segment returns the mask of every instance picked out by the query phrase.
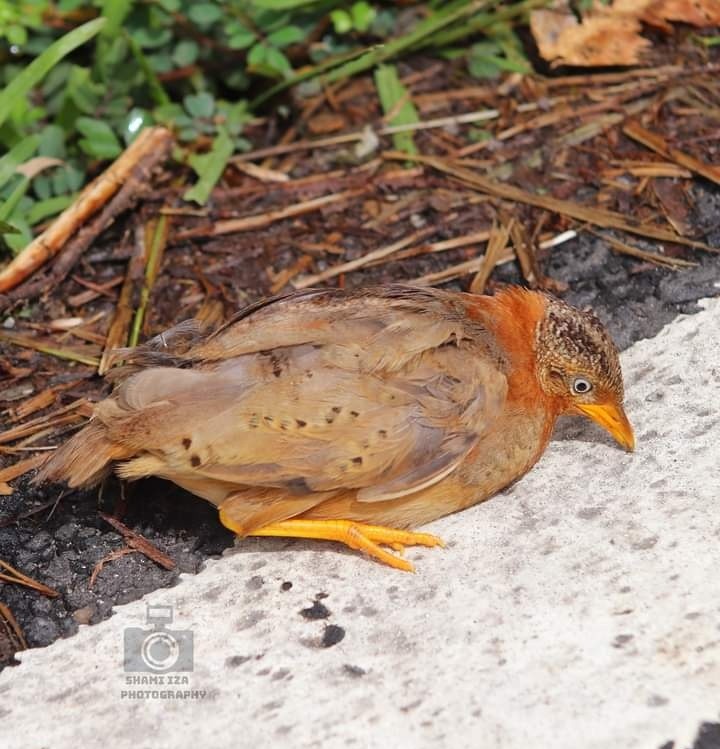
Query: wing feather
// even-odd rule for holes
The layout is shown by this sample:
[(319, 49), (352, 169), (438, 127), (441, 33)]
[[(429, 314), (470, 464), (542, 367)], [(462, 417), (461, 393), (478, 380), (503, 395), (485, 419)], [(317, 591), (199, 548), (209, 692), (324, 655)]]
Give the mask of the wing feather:
[(193, 490), (215, 501), (228, 488), (282, 491), (292, 508), (292, 498), (354, 490), (359, 501), (371, 502), (398, 498), (432, 485), (454, 471), (503, 408), (507, 385), (501, 362), (486, 331), (472, 328), (452, 294), (393, 286), (377, 295), (364, 296), (362, 302), (336, 293), (318, 292), (282, 299), (241, 316), (204, 341), (171, 355), (186, 360), (186, 368), (150, 366), (127, 378), (97, 412), (112, 439), (137, 455), (120, 470), (127, 476), (139, 476), (144, 470), (196, 488), (205, 481), (212, 490)]

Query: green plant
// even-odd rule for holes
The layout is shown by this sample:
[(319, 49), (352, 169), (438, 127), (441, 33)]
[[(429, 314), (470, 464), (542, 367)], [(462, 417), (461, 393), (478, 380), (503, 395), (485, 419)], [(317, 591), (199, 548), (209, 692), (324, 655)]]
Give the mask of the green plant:
[[(186, 199), (205, 203), (232, 153), (250, 148), (242, 130), (255, 111), (283, 90), (304, 81), (321, 78), (331, 82), (378, 68), (378, 85), (385, 108), (401, 94), (389, 69), (377, 66), (419, 50), (450, 56), (464, 56), (473, 75), (492, 76), (500, 70), (527, 70), (527, 65), (511, 26), (530, 9), (549, 0), (523, 0), (508, 6), (496, 0), (434, 0), (418, 6), (415, 21), (400, 20), (407, 6), (378, 0), (358, 0), (350, 4), (336, 0), (49, 0), (0, 0), (0, 222), (0, 233), (14, 252), (26, 243), (37, 225), (61, 211), (102, 163), (116, 157), (145, 125), (162, 124), (173, 129), (180, 145), (175, 156), (188, 165), (197, 180), (185, 193)], [(397, 124), (410, 122), (418, 115), (404, 105), (390, 118)], [(40, 169), (22, 171), (24, 163), (39, 156), (48, 159)], [(398, 147), (412, 148), (412, 135), (397, 138)], [(467, 37), (484, 33), (485, 38), (467, 47)]]

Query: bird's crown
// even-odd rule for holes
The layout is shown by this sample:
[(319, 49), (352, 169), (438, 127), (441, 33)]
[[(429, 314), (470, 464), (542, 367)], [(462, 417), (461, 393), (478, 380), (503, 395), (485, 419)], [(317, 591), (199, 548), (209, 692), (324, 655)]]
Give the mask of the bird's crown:
[(577, 374), (585, 375), (594, 380), (594, 386), (612, 392), (620, 403), (623, 397), (623, 384), (618, 352), (606, 328), (592, 312), (576, 309), (555, 298), (548, 298), (546, 312), (537, 329), (536, 338), (536, 354), (542, 380), (556, 371), (566, 376)]

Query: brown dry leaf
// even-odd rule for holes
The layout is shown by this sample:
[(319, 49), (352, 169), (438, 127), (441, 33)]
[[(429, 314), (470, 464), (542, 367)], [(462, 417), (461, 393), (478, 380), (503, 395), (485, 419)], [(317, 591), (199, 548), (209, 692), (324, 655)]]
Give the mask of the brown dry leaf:
[(343, 115), (333, 112), (316, 114), (308, 123), (308, 129), (312, 134), (317, 135), (327, 134), (340, 131), (345, 129), (347, 125), (346, 119)]
[(701, 28), (720, 24), (720, 2), (716, 0), (615, 0), (611, 10), (618, 13), (635, 16), (645, 23), (669, 31), (671, 27), (668, 22), (681, 22)]
[(65, 164), (65, 162), (56, 158), (42, 156), (38, 156), (27, 161), (23, 164), (17, 167), (16, 172), (30, 179), (32, 179), (46, 169)]
[(652, 44), (640, 35), (641, 25), (637, 19), (627, 15), (609, 16), (586, 16), (580, 24), (564, 3), (559, 8), (534, 11), (531, 15), (531, 30), (538, 46), (541, 56), (555, 66), (563, 64), (587, 67), (619, 65), (633, 65), (639, 63), (641, 56)]
[(597, 3), (579, 22), (565, 0), (558, 0), (552, 8), (532, 11), (530, 21), (531, 29), (542, 57), (555, 66), (562, 64), (586, 67), (640, 64), (642, 55), (652, 44), (649, 40), (641, 36), (643, 22), (670, 32), (670, 20), (702, 27), (720, 24), (720, 0), (616, 0), (610, 7)]

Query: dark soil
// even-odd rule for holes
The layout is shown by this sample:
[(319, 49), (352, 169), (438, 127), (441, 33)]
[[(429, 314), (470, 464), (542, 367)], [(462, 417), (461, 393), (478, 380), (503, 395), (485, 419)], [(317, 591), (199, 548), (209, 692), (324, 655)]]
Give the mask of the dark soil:
[[(0, 583), (0, 599), (12, 610), (30, 647), (40, 647), (75, 633), (80, 623), (96, 623), (110, 616), (113, 606), (134, 600), (153, 590), (173, 585), (181, 572), (197, 572), (207, 558), (218, 555), (233, 543), (233, 536), (220, 525), (214, 508), (168, 483), (153, 479), (129, 486), (123, 502), (117, 483), (108, 483), (100, 500), (97, 491), (62, 494), (61, 487), (32, 487), (28, 476), (12, 483), (16, 491), (0, 500), (0, 559), (61, 593), (54, 600), (21, 586)], [(487, 202), (466, 207), (445, 223), (448, 212), (425, 201), (404, 220), (370, 230), (360, 208), (353, 205), (276, 224), (267, 229), (221, 240), (175, 242), (169, 245), (152, 297), (148, 336), (198, 311), (209, 299), (222, 301), (219, 317), (271, 292), (268, 268), (278, 271), (297, 262), (297, 242), (321, 242), (334, 235), (346, 254), (341, 258), (324, 256), (313, 260), (312, 273), (412, 233), (421, 223), (439, 226), (432, 242), (487, 226), (493, 215)], [(674, 247), (677, 256), (697, 262), (697, 267), (672, 270), (614, 252), (604, 240), (581, 231), (578, 238), (537, 256), (542, 270), (556, 284), (568, 286), (560, 295), (574, 305), (592, 307), (607, 324), (621, 349), (654, 334), (679, 314), (697, 311), (697, 299), (720, 294), (720, 262), (716, 254)], [(164, 176), (164, 190), (103, 236), (102, 241), (88, 253), (77, 273), (100, 283), (123, 275), (132, 247), (132, 227), (156, 210), (171, 179)], [(83, 379), (62, 397), (98, 399), (108, 387), (89, 370), (0, 344), (0, 355), (14, 366), (34, 369), (24, 385), (30, 394), (77, 377)], [(412, 279), (468, 259), (465, 249), (385, 263), (340, 279), (347, 286)], [(685, 184), (689, 213), (684, 218), (695, 238), (720, 249), (720, 187), (694, 178)], [(172, 558), (177, 568), (168, 572), (140, 553), (127, 554), (107, 563), (90, 588), (90, 577), (98, 562), (125, 545), (123, 539), (97, 512), (119, 513), (123, 522)], [(35, 323), (75, 314), (66, 301), (85, 289), (69, 278), (41, 303), (26, 312)], [(284, 197), (270, 187), (243, 202), (243, 216), (306, 199), (315, 194)], [(288, 169), (294, 178), (337, 168), (324, 151), (295, 161)], [(509, 263), (494, 270), (492, 284), (523, 282), (517, 263)], [(634, 146), (624, 139), (608, 137), (602, 146), (627, 159), (636, 158)], [(115, 300), (100, 297), (81, 311), (85, 316), (113, 312)], [(429, 175), (412, 186), (421, 197), (428, 191), (453, 187)], [(16, 384), (6, 385), (0, 378), (0, 409), (16, 406)], [(234, 215), (230, 188), (215, 201), (216, 218)], [(577, 191), (560, 197), (578, 200), (584, 179), (592, 172), (593, 148), (590, 156), (579, 156), (588, 173), (579, 175)], [(368, 109), (357, 102), (348, 107), (348, 127), (368, 116)], [(25, 312), (16, 309), (4, 322), (6, 328), (23, 322)], [(642, 249), (658, 253), (658, 244), (635, 238), (632, 243)], [(326, 647), (339, 642), (343, 635), (328, 628)], [(420, 138), (422, 152), (431, 152), (438, 143)], [(469, 277), (464, 277), (447, 288), (468, 289)], [(610, 209), (623, 209), (622, 199), (612, 195)], [(568, 227), (557, 221), (546, 229), (555, 233)], [(518, 217), (532, 219), (533, 213), (516, 206)], [(375, 196), (379, 202), (394, 190), (387, 188)], [(529, 149), (528, 143), (511, 144), (508, 149)], [(716, 150), (707, 160), (718, 162)]]

